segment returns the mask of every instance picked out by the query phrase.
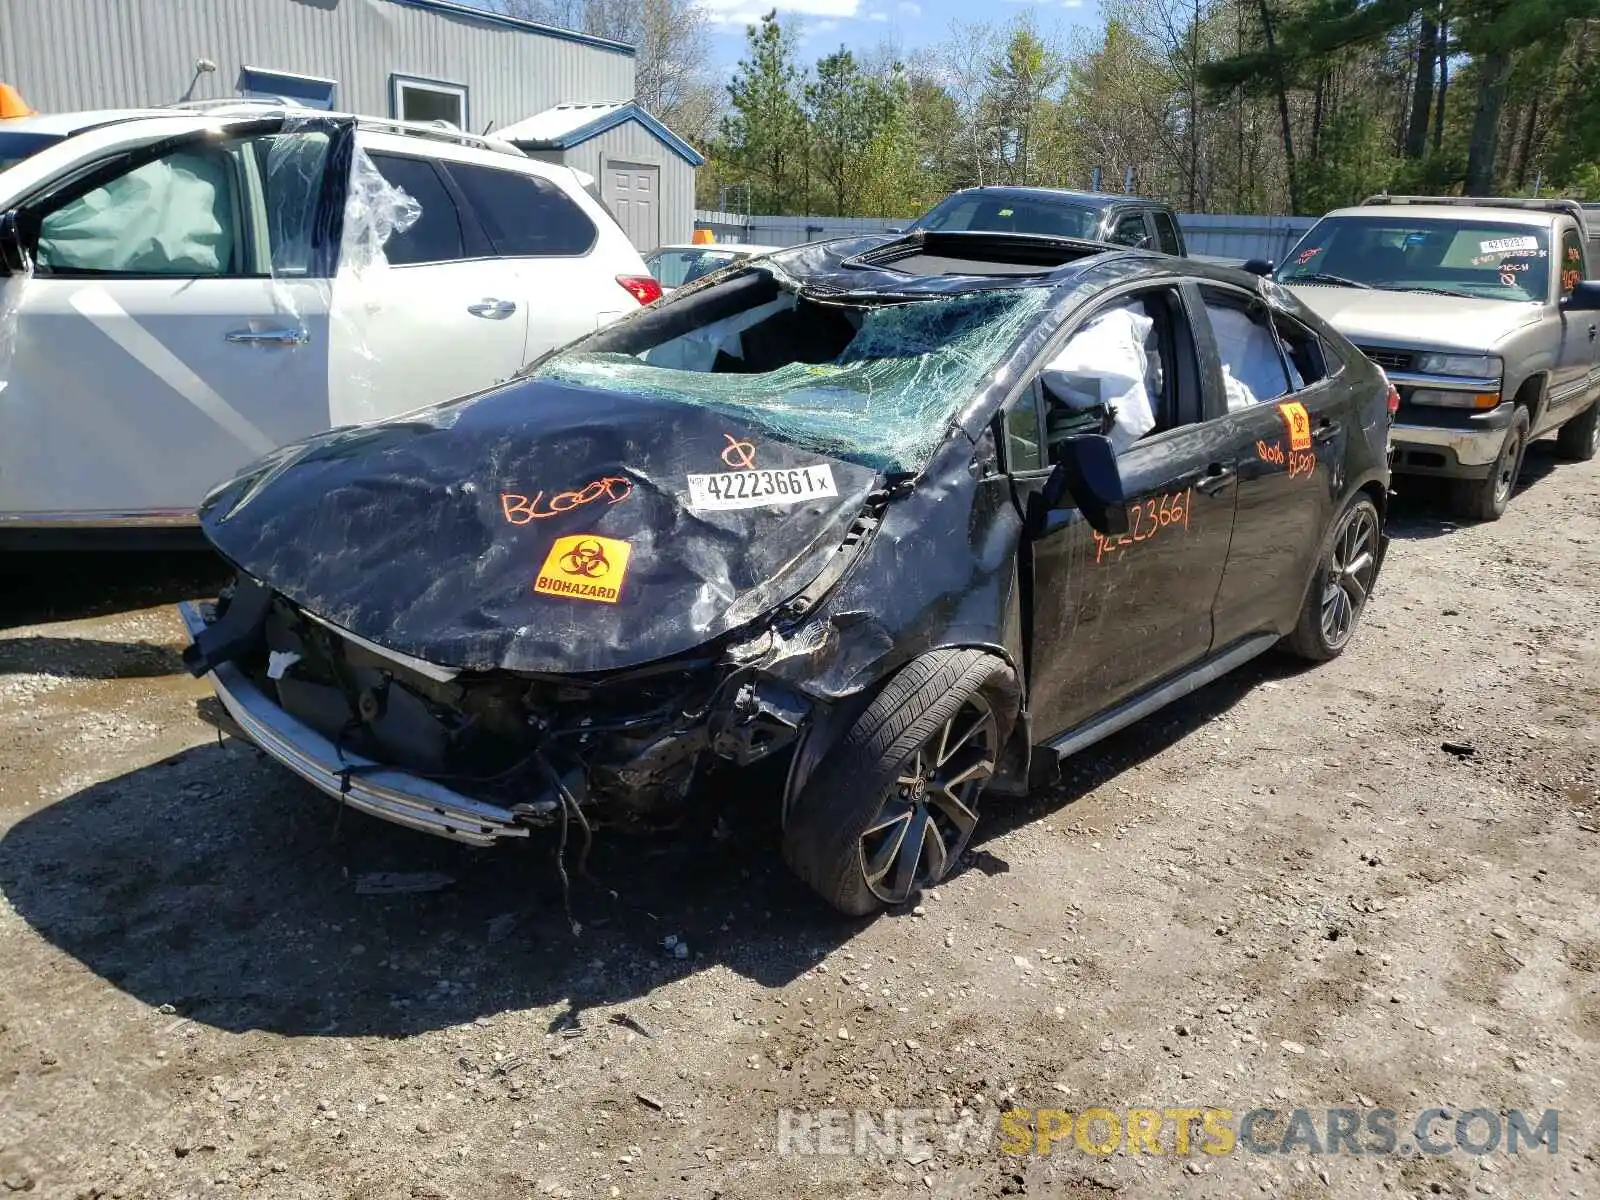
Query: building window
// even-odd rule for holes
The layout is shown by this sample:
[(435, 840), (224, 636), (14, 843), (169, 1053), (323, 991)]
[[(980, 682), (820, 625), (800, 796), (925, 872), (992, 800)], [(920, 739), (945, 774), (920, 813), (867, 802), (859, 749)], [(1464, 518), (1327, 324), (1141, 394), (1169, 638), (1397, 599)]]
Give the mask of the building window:
[(391, 75), (391, 112), (396, 119), (425, 122), (444, 121), (458, 128), (467, 129), (467, 110), (468, 88), (463, 85), (400, 75)]
[(240, 95), (247, 98), (287, 100), (300, 105), (330, 111), (335, 105), (337, 90), (336, 81), (288, 72), (246, 66), (241, 69), (238, 91)]

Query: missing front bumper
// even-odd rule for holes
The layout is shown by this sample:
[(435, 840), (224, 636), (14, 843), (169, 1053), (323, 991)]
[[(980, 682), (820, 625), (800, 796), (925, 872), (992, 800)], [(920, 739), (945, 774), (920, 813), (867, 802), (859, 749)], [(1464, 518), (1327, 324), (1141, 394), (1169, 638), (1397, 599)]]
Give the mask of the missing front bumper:
[[(357, 810), (417, 830), (477, 846), (488, 846), (505, 839), (526, 837), (529, 831), (510, 810), (478, 801), (416, 775), (343, 750), (271, 701), (233, 663), (221, 663), (206, 674), (223, 706), (245, 736), (268, 755), (328, 795)], [(178, 608), (192, 639), (208, 627), (199, 605), (187, 601)]]

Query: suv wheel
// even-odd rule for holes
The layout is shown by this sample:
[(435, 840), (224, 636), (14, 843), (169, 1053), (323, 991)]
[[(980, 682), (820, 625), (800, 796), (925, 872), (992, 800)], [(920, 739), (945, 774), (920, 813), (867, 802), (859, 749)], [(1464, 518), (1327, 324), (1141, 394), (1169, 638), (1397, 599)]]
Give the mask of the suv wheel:
[(1570, 420), (1560, 428), (1557, 438), (1558, 453), (1564, 458), (1573, 461), (1590, 461), (1600, 449), (1600, 400), (1596, 400), (1583, 412)]
[(914, 660), (889, 680), (840, 740), (794, 800), (785, 825), (784, 856), (795, 873), (841, 913), (862, 916), (882, 906), (901, 904), (945, 876), (963, 854), (977, 823), (977, 798), (993, 774), (1016, 707), (1017, 685), (1009, 666), (995, 656), (976, 650), (940, 650)]
[(1499, 455), (1488, 477), (1481, 480), (1461, 480), (1456, 483), (1454, 509), (1458, 515), (1474, 521), (1493, 521), (1502, 517), (1514, 491), (1524, 458), (1531, 426), (1528, 410), (1518, 407)]
[(1318, 663), (1339, 656), (1352, 638), (1376, 579), (1381, 541), (1381, 526), (1378, 511), (1372, 500), (1363, 494), (1353, 501), (1332, 528), (1296, 626), (1286, 640), (1287, 648), (1300, 657)]

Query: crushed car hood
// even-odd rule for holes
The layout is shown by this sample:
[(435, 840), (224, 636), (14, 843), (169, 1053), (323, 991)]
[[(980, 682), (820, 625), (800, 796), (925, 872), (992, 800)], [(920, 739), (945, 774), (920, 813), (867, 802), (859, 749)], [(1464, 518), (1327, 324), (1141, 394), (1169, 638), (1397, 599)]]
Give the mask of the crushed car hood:
[(1441, 296), (1376, 289), (1370, 290), (1341, 287), (1286, 284), (1298, 299), (1358, 345), (1371, 341), (1482, 353), (1511, 333), (1539, 318), (1543, 306), (1534, 303)]
[(316, 615), (371, 642), (442, 666), (579, 674), (623, 668), (682, 653), (753, 620), (811, 583), (841, 542), (879, 478), (875, 471), (753, 433), (713, 411), (673, 400), (526, 381), (375, 425), (335, 430), (275, 452), (210, 494), (199, 514), (207, 538), (237, 567)]

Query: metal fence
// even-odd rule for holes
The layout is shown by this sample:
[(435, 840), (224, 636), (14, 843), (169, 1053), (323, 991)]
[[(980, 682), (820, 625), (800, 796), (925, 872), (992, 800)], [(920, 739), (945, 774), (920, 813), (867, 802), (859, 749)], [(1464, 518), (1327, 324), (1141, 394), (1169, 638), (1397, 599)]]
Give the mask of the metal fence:
[[(1317, 219), (1312, 217), (1215, 214), (1194, 214), (1178, 216), (1188, 250), (1195, 256), (1239, 261), (1263, 257), (1278, 263)], [(718, 240), (787, 246), (815, 240), (884, 232), (906, 225), (913, 219), (816, 217), (752, 215), (702, 210), (696, 212), (696, 229), (711, 229)]]

